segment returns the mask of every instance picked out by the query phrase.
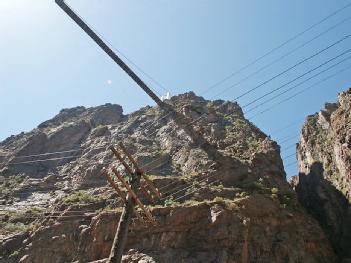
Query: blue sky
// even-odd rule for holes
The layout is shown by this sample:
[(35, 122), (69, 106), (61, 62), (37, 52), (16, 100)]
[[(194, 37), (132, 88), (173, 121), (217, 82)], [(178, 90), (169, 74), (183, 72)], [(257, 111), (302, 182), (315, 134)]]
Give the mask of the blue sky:
[[(192, 91), (200, 95), (210, 86), (348, 3), (342, 0), (296, 0), (292, 1), (270, 0), (190, 0), (167, 1), (163, 0), (130, 0), (126, 1), (108, 0), (66, 0), (69, 4), (116, 48), (123, 53), (174, 94)], [(0, 7), (0, 124), (0, 140), (23, 131), (28, 131), (58, 113), (60, 109), (79, 105), (94, 106), (109, 102), (122, 105), (126, 114), (152, 102), (110, 59), (56, 5), (53, 0), (0, 0)], [(301, 60), (322, 49), (351, 33), (350, 20), (337, 27), (294, 53), (239, 85), (216, 97), (218, 93), (351, 15), (351, 6), (232, 78), (204, 94), (204, 98), (218, 98), (231, 100)], [(337, 93), (351, 86), (350, 69), (252, 120), (260, 128), (279, 142), (286, 148), (296, 142), (304, 117), (320, 110), (326, 101), (336, 101)], [(344, 41), (239, 100), (240, 104), (244, 105), (263, 94), (284, 84), (329, 59), (350, 48), (351, 38)], [(294, 90), (300, 90), (351, 64), (349, 60)], [(161, 94), (163, 90), (141, 73), (142, 78)], [(296, 174), (296, 164), (286, 168), (288, 175)], [(283, 157), (294, 154), (294, 146), (282, 152)], [(288, 129), (276, 132), (290, 123), (296, 123)], [(294, 157), (289, 157), (284, 164), (294, 163)], [(278, 101), (294, 93), (292, 92), (274, 100)], [(308, 78), (311, 74), (299, 80)]]

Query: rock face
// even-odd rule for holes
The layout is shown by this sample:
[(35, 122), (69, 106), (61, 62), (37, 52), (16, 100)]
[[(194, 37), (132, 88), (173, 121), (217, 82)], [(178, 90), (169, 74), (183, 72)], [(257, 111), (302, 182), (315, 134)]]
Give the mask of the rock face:
[[(145, 222), (133, 221), (123, 262), (320, 262), (336, 262), (335, 254), (319, 225), (313, 218), (307, 215), (297, 201), (295, 193), (286, 181), (279, 146), (245, 118), (238, 104), (221, 100), (207, 101), (191, 92), (170, 98), (167, 102), (177, 111), (171, 114), (163, 112), (157, 107), (146, 107), (124, 116), (120, 106), (108, 104), (100, 107), (86, 109), (82, 107), (64, 110), (51, 120), (45, 122), (29, 133), (13, 136), (0, 143), (0, 153), (3, 157), (0, 175), (2, 179), (1, 195), (2, 209), (5, 213), (0, 216), (2, 241), (0, 250), (1, 262), (104, 262), (104, 258), (108, 257), (121, 209), (122, 203), (100, 174), (101, 167), (114, 163), (114, 159), (107, 146), (122, 141), (163, 194), (162, 200), (153, 205), (138, 192), (139, 196), (152, 212), (158, 223), (158, 227)], [(40, 155), (49, 151), (50, 155)]]
[(313, 115), (308, 117), (302, 129), (300, 141), (297, 148), (297, 152), (299, 171), (299, 176), (295, 180), (294, 184), (300, 201), (307, 209), (320, 223), (331, 242), (340, 260), (344, 260), (348, 259), (351, 263), (351, 209), (350, 205), (351, 199), (351, 88), (349, 90), (340, 94), (338, 103), (326, 103), (325, 109)]
[[(124, 262), (143, 262), (138, 260), (143, 259), (147, 262), (333, 262), (332, 252), (320, 243), (328, 244), (315, 221), (307, 218), (303, 213), (299, 212), (292, 214), (289, 210), (281, 208), (263, 195), (254, 195), (250, 197), (238, 199), (234, 202), (228, 201), (211, 201), (164, 208), (155, 208), (151, 210), (161, 224), (156, 227), (149, 225), (136, 224), (131, 228), (127, 245), (128, 255), (124, 258)], [(79, 227), (85, 223), (85, 219), (66, 221), (64, 218), (54, 225), (40, 229), (33, 235), (25, 241), (25, 245), (31, 244), (26, 262), (64, 262), (68, 259), (80, 262), (88, 262), (94, 259), (108, 258), (118, 220), (119, 213), (103, 213), (93, 218), (89, 226)]]

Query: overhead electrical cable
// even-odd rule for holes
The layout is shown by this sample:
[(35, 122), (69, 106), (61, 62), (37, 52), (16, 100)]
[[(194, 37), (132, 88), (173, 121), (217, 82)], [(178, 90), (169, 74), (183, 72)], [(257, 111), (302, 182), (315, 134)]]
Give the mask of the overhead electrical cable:
[[(244, 114), (246, 114), (260, 107), (277, 98), (298, 87), (324, 73), (346, 61), (350, 59), (351, 59), (351, 56), (349, 56), (344, 59), (338, 62), (319, 72), (293, 86), (279, 93), (273, 97), (270, 98), (258, 104), (244, 112)], [(252, 103), (247, 104), (248, 105)]]
[[(289, 67), (278, 74), (274, 76), (254, 87), (243, 93), (235, 98), (234, 97), (234, 101), (236, 101), (243, 97), (247, 96), (249, 94), (265, 85), (281, 76), (295, 68), (310, 60), (315, 57), (316, 57), (326, 51), (348, 39), (351, 37), (351, 35), (347, 35), (330, 45), (325, 48), (322, 49), (310, 56)], [(350, 51), (351, 49), (349, 49), (349, 50), (345, 52), (346, 53)], [(342, 54), (338, 56), (339, 57), (345, 53)]]
[(272, 94), (288, 85), (305, 76), (322, 67), (333, 61), (351, 51), (351, 49), (348, 50), (326, 61), (314, 68), (291, 80), (287, 82), (281, 86), (268, 92), (243, 106), (243, 108), (253, 104), (254, 103), (262, 99), (271, 94)]
[(298, 124), (306, 118), (300, 118), (296, 120), (285, 126), (280, 128), (280, 129), (275, 130), (269, 134), (272, 136), (274, 134), (278, 134), (283, 131), (284, 131), (289, 128), (293, 127), (293, 126)]
[(251, 120), (256, 117), (269, 111), (286, 102), (294, 98), (310, 89), (315, 87), (324, 82), (342, 73), (351, 68), (351, 65), (348, 66), (340, 70), (335, 73), (330, 75), (323, 79), (309, 86), (298, 92), (297, 92), (290, 96), (267, 108), (248, 118), (248, 120)]
[(272, 49), (263, 55), (257, 58), (256, 59), (237, 70), (221, 80), (208, 87), (203, 93), (204, 94), (215, 87), (223, 83), (234, 76), (240, 73), (251, 66), (255, 64), (261, 60), (266, 57), (285, 46), (299, 37), (310, 31), (319, 25), (338, 14), (339, 13), (351, 6), (351, 2), (349, 2), (349, 3), (333, 12), (327, 16), (315, 23), (310, 26), (304, 30), (295, 35), (276, 47)]
[(57, 154), (68, 153), (81, 151), (83, 149), (73, 149), (71, 150), (62, 151), (50, 152), (42, 153), (38, 154), (28, 155), (15, 156), (14, 158), (27, 158), (34, 157), (45, 156)]
[[(38, 154), (30, 155), (16, 156), (8, 163), (3, 163), (0, 165), (13, 165), (31, 163), (49, 161), (53, 161), (62, 159), (66, 159), (78, 157), (80, 157), (83, 155), (76, 155), (59, 157), (42, 159), (37, 160), (33, 160), (20, 162), (11, 162), (14, 160), (18, 158), (25, 158), (34, 157), (47, 156), (51, 155), (64, 153), (75, 152), (83, 151), (84, 149), (83, 148), (79, 149), (74, 149), (65, 151), (49, 152)], [(107, 145), (106, 146), (102, 146), (90, 148), (91, 149), (88, 148), (87, 150), (93, 150), (106, 149)]]
[(297, 153), (293, 153), (293, 154), (286, 156), (282, 158), (283, 161), (290, 158), (297, 155), (295, 154)]
[(295, 135), (293, 136), (288, 138), (284, 140), (279, 144), (281, 144), (285, 143), (289, 141), (297, 138), (298, 136), (299, 135)]
[[(173, 191), (177, 189), (178, 188), (173, 189), (170, 191), (168, 191), (163, 194), (165, 196), (160, 200), (164, 200), (168, 198), (169, 196), (174, 195), (183, 191), (192, 187), (194, 186), (192, 184), (189, 186), (187, 186), (175, 192)], [(216, 175), (209, 175), (207, 176), (203, 177), (205, 178), (199, 178), (202, 180), (198, 181), (193, 181), (192, 183), (198, 183), (198, 184), (203, 182), (209, 179), (210, 178), (214, 177)]]
[(220, 181), (221, 180), (217, 179), (204, 186), (196, 189), (192, 191), (191, 192), (179, 197), (173, 200), (176, 201), (183, 199), (183, 198), (195, 193), (202, 189), (206, 187), (208, 187)]
[(12, 165), (27, 164), (40, 162), (55, 161), (66, 159), (71, 159), (78, 158), (81, 156), (71, 156), (67, 157), (62, 157), (54, 158), (44, 159), (29, 161), (10, 163), (12, 162), (8, 163), (8, 165)]
[(284, 148), (282, 148), (282, 152), (283, 151), (290, 149), (294, 147), (296, 147), (296, 143), (292, 144)]
[(350, 20), (351, 16), (334, 25), (329, 28), (316, 36), (293, 49), (276, 59), (260, 68), (256, 71), (243, 78), (234, 84), (226, 88), (215, 95), (211, 97), (211, 99), (216, 98), (231, 89), (243, 83), (259, 73), (268, 68), (272, 66), (285, 58), (299, 50), (315, 40), (331, 31), (332, 30)]

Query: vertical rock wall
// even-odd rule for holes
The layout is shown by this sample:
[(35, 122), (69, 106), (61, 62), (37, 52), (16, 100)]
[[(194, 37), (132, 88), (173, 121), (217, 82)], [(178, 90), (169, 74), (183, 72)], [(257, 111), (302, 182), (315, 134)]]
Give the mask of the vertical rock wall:
[(339, 98), (338, 103), (327, 103), (324, 109), (317, 113), (308, 117), (302, 129), (300, 140), (297, 149), (299, 172), (298, 178), (294, 179), (295, 188), (298, 194), (299, 200), (305, 207), (320, 223), (330, 240), (341, 261), (351, 259), (351, 210), (350, 206), (351, 196), (351, 88), (347, 91), (339, 94)]

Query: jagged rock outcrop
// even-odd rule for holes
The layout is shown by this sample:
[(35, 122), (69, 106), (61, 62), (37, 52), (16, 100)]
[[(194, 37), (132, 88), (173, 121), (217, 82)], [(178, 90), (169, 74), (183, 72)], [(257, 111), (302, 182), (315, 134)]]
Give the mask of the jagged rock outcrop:
[[(130, 234), (125, 262), (169, 262), (336, 262), (335, 255), (317, 222), (306, 214), (297, 201), (295, 194), (286, 181), (279, 146), (245, 118), (238, 104), (221, 100), (207, 101), (191, 92), (170, 98), (167, 102), (178, 112), (173, 114), (165, 113), (157, 107), (146, 107), (124, 116), (119, 105), (109, 105), (87, 109), (80, 107), (64, 110), (58, 115), (31, 132), (11, 137), (0, 144), (0, 151), (4, 157), (0, 175), (7, 188), (1, 188), (2, 209), (9, 211), (1, 217), (3, 239), (0, 252), (2, 262), (85, 262), (101, 260), (107, 257), (112, 243), (122, 203), (100, 174), (101, 168), (114, 162), (114, 158), (106, 148), (112, 143), (123, 142), (164, 195), (163, 201), (153, 205), (139, 193), (143, 201), (151, 209), (159, 224), (157, 227), (139, 222), (134, 222)], [(77, 148), (77, 152), (60, 153), (58, 157), (67, 156), (73, 158), (47, 161), (22, 163), (26, 160), (35, 161), (38, 156), (24, 157), (22, 156), (51, 152), (64, 151)], [(19, 213), (17, 208), (22, 208), (25, 212)], [(35, 210), (27, 208), (34, 205)]]
[(349, 90), (340, 94), (338, 103), (327, 103), (324, 110), (308, 117), (301, 131), (300, 143), (298, 144), (297, 151), (299, 173), (298, 177), (294, 179), (294, 184), (300, 201), (307, 209), (320, 223), (330, 240), (340, 260), (345, 260), (342, 262), (351, 262), (351, 208), (350, 204), (351, 200), (351, 88)]

